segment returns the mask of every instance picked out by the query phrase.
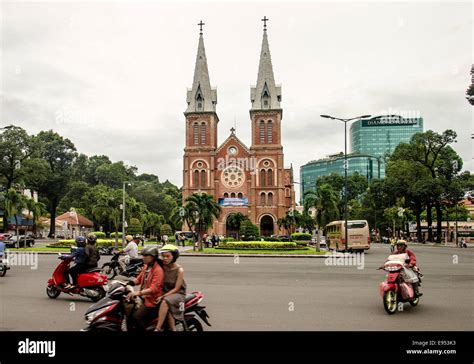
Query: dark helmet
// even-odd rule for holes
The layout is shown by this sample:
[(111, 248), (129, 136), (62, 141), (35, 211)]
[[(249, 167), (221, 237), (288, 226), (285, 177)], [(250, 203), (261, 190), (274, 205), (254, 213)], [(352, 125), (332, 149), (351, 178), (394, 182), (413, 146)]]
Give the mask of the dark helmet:
[(97, 242), (97, 238), (95, 234), (91, 233), (89, 234), (88, 234), (87, 238), (87, 242), (90, 244), (95, 244)]
[(171, 244), (166, 244), (160, 249), (160, 253), (167, 252), (171, 252), (173, 257), (173, 264), (178, 259), (179, 255), (179, 250), (175, 245)]
[(153, 256), (156, 259), (154, 260), (158, 259), (159, 253), (158, 248), (154, 246), (146, 246), (141, 250), (141, 254), (142, 256), (147, 255)]
[(82, 236), (78, 236), (75, 240), (75, 242), (78, 248), (79, 247), (84, 247), (86, 244), (86, 238)]

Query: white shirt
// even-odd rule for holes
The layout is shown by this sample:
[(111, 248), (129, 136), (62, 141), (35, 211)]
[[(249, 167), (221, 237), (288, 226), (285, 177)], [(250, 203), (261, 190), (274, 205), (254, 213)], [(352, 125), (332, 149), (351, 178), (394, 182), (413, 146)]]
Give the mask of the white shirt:
[(127, 244), (128, 245), (124, 248), (124, 252), (128, 254), (132, 259), (138, 258), (138, 248), (137, 244), (133, 241), (132, 241)]

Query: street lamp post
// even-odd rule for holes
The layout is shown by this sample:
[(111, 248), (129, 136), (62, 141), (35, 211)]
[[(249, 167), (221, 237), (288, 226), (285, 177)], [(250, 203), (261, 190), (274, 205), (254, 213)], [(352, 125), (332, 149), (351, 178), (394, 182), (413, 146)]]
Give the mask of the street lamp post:
[(122, 212), (122, 248), (124, 248), (125, 244), (125, 229), (126, 219), (125, 210), (126, 212), (125, 203), (125, 190), (126, 186), (131, 186), (131, 183), (127, 182), (123, 182), (123, 191)]
[(348, 251), (348, 238), (347, 209), (347, 172), (348, 168), (347, 153), (347, 122), (358, 119), (368, 118), (372, 115), (363, 115), (363, 116), (346, 119), (339, 118), (327, 115), (319, 115), (323, 118), (328, 118), (334, 120), (338, 120), (344, 122), (344, 210), (345, 232), (345, 251)]

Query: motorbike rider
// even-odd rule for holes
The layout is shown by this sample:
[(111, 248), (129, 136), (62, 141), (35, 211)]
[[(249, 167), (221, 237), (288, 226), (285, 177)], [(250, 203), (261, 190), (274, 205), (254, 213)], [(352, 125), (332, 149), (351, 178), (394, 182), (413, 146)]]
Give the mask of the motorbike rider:
[[(407, 268), (411, 270), (418, 276), (419, 276), (418, 270), (419, 272), (419, 270), (416, 265), (416, 256), (414, 252), (408, 249), (407, 248), (407, 242), (404, 240), (398, 240), (396, 244), (396, 254), (407, 254), (410, 261), (409, 262)], [(419, 297), (423, 295), (424, 294), (419, 291), (419, 279), (416, 283), (412, 283), (415, 294), (415, 295)]]
[(147, 247), (142, 248), (141, 254), (145, 265), (138, 277), (130, 281), (130, 285), (136, 285), (141, 288), (137, 291), (133, 291), (128, 294), (126, 298), (128, 302), (136, 297), (144, 298), (143, 302), (133, 314), (130, 321), (135, 328), (141, 330), (146, 330), (146, 323), (149, 317), (156, 315), (157, 309), (156, 301), (162, 294), (164, 279), (164, 275), (162, 267), (162, 263), (159, 257), (159, 252), (157, 247)]
[(64, 272), (67, 280), (69, 274), (72, 278), (72, 286), (70, 283), (66, 284), (65, 288), (68, 289), (72, 288), (77, 285), (77, 275), (83, 272), (87, 269), (86, 263), (85, 265), (86, 260), (86, 256), (85, 251), (86, 239), (82, 236), (80, 236), (75, 239), (77, 249), (73, 250), (72, 254), (70, 256), (66, 256), (65, 258), (72, 257), (75, 263), (76, 264)]
[(186, 292), (186, 284), (184, 280), (184, 271), (182, 267), (176, 263), (179, 256), (179, 250), (175, 245), (169, 244), (165, 244), (160, 250), (161, 255), (162, 253), (164, 276), (164, 280), (163, 295), (159, 297), (157, 303), (162, 302), (159, 309), (157, 327), (156, 325), (155, 331), (160, 331), (166, 319), (168, 319), (169, 327), (171, 331), (176, 331), (175, 319), (176, 320), (184, 321), (184, 307)]
[(124, 256), (120, 257), (118, 261), (120, 265), (122, 272), (126, 270), (126, 265), (130, 263), (130, 259), (134, 259), (138, 258), (138, 246), (140, 239), (141, 238), (137, 235), (133, 236), (129, 235), (128, 234), (125, 238), (128, 243), (125, 248), (119, 251), (118, 254), (125, 254)]
[(92, 233), (90, 233), (87, 237), (87, 244), (85, 248), (86, 261), (85, 263), (88, 269), (89, 268), (97, 268), (98, 266), (98, 261), (100, 260), (100, 256), (96, 245), (97, 239), (96, 235)]

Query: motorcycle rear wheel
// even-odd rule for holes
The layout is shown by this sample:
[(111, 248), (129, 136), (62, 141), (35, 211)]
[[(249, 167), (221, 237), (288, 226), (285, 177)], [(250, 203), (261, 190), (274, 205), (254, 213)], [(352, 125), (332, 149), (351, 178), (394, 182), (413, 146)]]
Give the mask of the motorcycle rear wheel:
[(105, 295), (106, 293), (103, 287), (99, 287), (95, 289), (98, 293), (98, 295), (94, 297), (89, 297), (93, 302), (97, 302), (102, 299)]
[(203, 327), (201, 323), (196, 318), (192, 318), (186, 321), (187, 330), (185, 331), (190, 331), (203, 332)]
[(388, 314), (392, 314), (396, 313), (397, 307), (397, 294), (394, 290), (390, 290), (385, 292), (383, 298), (383, 302), (384, 308)]
[(410, 305), (413, 306), (417, 306), (419, 302), (419, 297), (414, 298), (413, 300), (409, 301)]
[(0, 271), (0, 277), (4, 277), (5, 276), (7, 272), (7, 268), (6, 267), (2, 267), (4, 268)]

